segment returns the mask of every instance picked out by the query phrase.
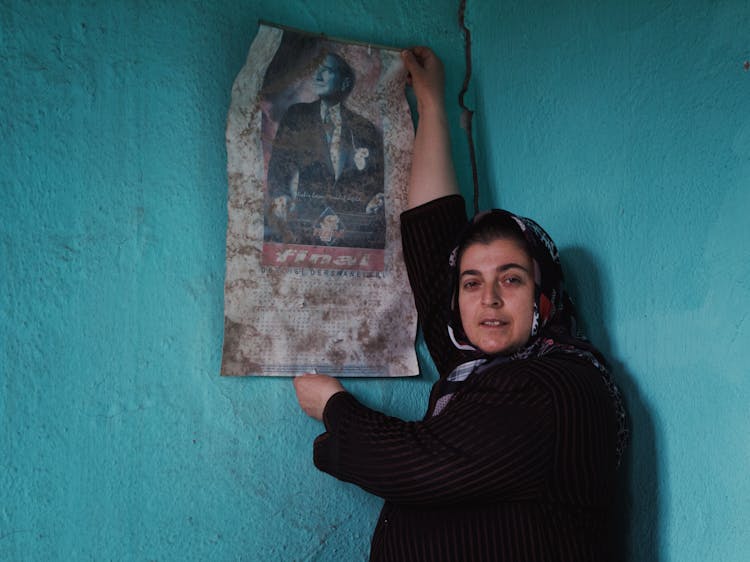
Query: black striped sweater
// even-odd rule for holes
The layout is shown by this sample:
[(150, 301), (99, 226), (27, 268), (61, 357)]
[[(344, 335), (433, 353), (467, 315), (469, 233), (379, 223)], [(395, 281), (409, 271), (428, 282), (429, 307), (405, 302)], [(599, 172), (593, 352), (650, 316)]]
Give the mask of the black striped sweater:
[[(540, 561), (605, 561), (610, 559), (610, 515), (615, 469), (616, 424), (613, 405), (599, 372), (588, 362), (571, 355), (554, 355), (507, 363), (471, 376), (440, 415), (411, 423), (367, 408), (345, 391), (331, 397), (323, 413), (326, 432), (316, 439), (313, 456), (317, 468), (386, 499), (371, 542), (371, 561)], [(463, 199), (453, 195), (405, 212), (401, 217), (404, 254), (426, 343), (442, 378), (465, 359), (448, 339), (443, 312), (448, 301), (447, 258), (457, 232), (466, 222)], [(436, 399), (433, 391), (428, 412)]]

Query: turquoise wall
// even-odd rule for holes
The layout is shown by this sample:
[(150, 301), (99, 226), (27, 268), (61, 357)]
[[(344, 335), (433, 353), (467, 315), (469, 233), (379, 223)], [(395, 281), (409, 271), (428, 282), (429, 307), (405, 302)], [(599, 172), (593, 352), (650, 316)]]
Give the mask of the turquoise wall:
[[(226, 188), (224, 129), (232, 81), (243, 64), (259, 18), (328, 34), (394, 45), (430, 43), (445, 60), (452, 94), (463, 79), (463, 42), (456, 21), (457, 1), (252, 1), (28, 2), (0, 0), (0, 433), (0, 561), (97, 560), (363, 560), (380, 501), (315, 471), (310, 445), (320, 426), (299, 413), (289, 380), (219, 378), (222, 325)], [(483, 204), (501, 205), (538, 218), (561, 244), (591, 338), (611, 355), (632, 415), (633, 445), (623, 473), (622, 544), (631, 561), (744, 561), (750, 545), (748, 376), (740, 366), (740, 349), (748, 348), (748, 215), (750, 211), (750, 118), (747, 111), (750, 11), (745, 2), (541, 2), (470, 2), (468, 16), (474, 39), (474, 76), (468, 102), (474, 106)], [(368, 403), (407, 418), (419, 418), (433, 374), (418, 379), (355, 381), (348, 385)], [(454, 146), (463, 184), (470, 193), (469, 160), (461, 130), (454, 125)]]
[(605, 0), (601, 2), (518, 0), (471, 3), (470, 22), (475, 38), (476, 123), (480, 156), (480, 175), (488, 187), (486, 200), (538, 218), (559, 244), (591, 339), (610, 355), (631, 412), (632, 444), (624, 476), (621, 529), (626, 532), (622, 549), (632, 562), (743, 561), (750, 559), (750, 409), (750, 377), (743, 357), (750, 345), (750, 111), (750, 73), (743, 66), (750, 57), (750, 5), (746, 0), (722, 1)]
[[(298, 410), (290, 379), (220, 379), (227, 184), (224, 132), (232, 84), (244, 62), (260, 18), (331, 35), (404, 46), (429, 40), (448, 60), (451, 83), (460, 81), (462, 55), (453, 2), (383, 0), (376, 3), (333, 1), (16, 1), (0, 1), (0, 446), (0, 561), (185, 561), (362, 560), (381, 502), (316, 471), (312, 464), (312, 441), (321, 427)], [(408, 381), (369, 381), (351, 385), (367, 400), (404, 416), (419, 417), (431, 379), (427, 377)]]

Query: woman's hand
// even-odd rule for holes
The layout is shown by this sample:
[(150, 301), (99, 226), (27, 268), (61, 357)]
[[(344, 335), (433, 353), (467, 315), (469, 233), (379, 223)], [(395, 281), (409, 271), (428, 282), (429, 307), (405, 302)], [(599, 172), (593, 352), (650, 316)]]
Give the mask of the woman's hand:
[(312, 418), (322, 421), (322, 417), (325, 406), (330, 397), (337, 393), (345, 390), (337, 379), (326, 375), (312, 374), (304, 374), (294, 378), (294, 385), (298, 401), (302, 409)]
[(419, 46), (401, 52), (401, 57), (408, 72), (407, 81), (412, 87), (417, 98), (418, 110), (420, 114), (433, 109), (442, 110), (444, 106), (444, 93), (445, 85), (443, 64), (429, 47)]

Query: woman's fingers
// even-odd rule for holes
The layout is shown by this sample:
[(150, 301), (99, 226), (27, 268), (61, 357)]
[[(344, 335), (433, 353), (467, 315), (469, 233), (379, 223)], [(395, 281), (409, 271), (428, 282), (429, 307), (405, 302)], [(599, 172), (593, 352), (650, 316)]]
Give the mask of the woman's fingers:
[(420, 106), (427, 107), (443, 103), (444, 80), (443, 67), (439, 58), (428, 47), (418, 46), (402, 51), (402, 58), (408, 72), (407, 83), (412, 86)]
[(312, 374), (304, 374), (296, 377), (293, 382), (297, 398), (301, 408), (310, 416), (318, 420), (322, 420), (323, 411), (327, 402), (330, 397), (339, 392), (345, 390), (337, 379), (326, 375)]

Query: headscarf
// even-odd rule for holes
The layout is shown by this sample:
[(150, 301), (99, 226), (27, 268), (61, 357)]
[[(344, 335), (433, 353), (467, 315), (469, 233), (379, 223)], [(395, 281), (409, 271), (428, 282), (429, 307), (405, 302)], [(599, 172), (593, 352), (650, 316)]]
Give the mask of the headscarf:
[[(617, 459), (619, 463), (627, 443), (628, 434), (625, 411), (619, 390), (612, 378), (602, 354), (578, 331), (574, 305), (564, 286), (564, 280), (557, 247), (543, 228), (531, 219), (519, 216), (501, 209), (494, 209), (476, 215), (467, 225), (459, 236), (449, 259), (452, 287), (448, 321), (448, 331), (453, 344), (465, 354), (469, 360), (455, 368), (449, 375), (439, 394), (432, 415), (438, 415), (447, 404), (463, 382), (476, 372), (481, 372), (497, 364), (534, 357), (540, 357), (553, 353), (567, 353), (581, 358), (593, 364), (599, 371), (613, 401), (618, 424), (617, 447)], [(509, 355), (488, 355), (471, 344), (465, 333), (461, 323), (458, 301), (459, 270), (461, 254), (471, 236), (479, 229), (493, 223), (507, 225), (515, 225), (525, 241), (533, 263), (535, 288), (533, 320), (530, 339), (523, 347)]]

